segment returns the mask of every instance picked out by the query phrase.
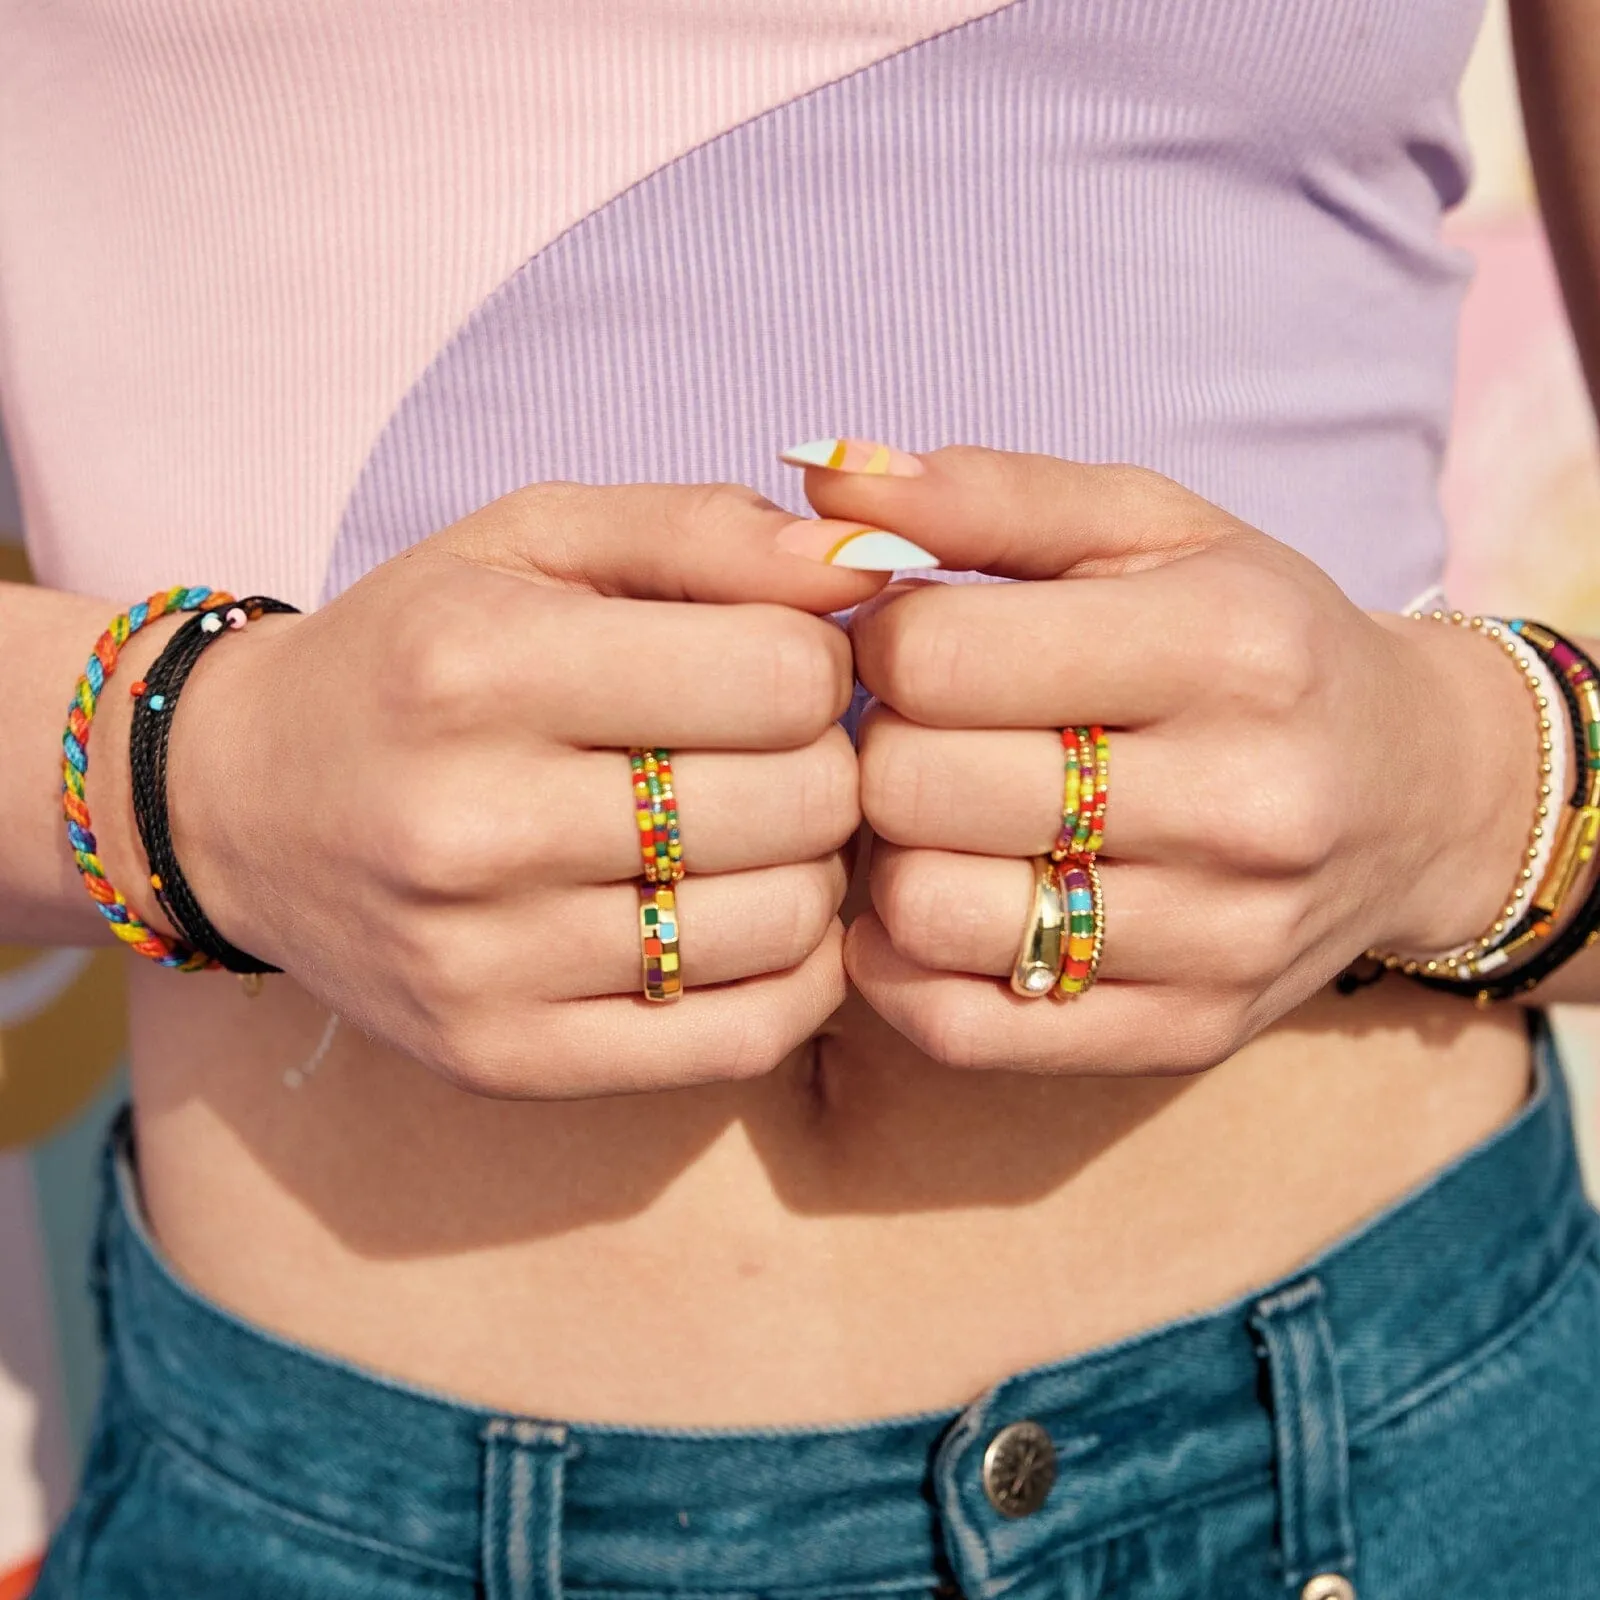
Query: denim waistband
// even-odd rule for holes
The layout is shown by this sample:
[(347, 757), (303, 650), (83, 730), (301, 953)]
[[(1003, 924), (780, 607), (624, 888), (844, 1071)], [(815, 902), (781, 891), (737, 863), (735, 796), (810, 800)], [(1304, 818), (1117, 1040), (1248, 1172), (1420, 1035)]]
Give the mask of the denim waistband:
[[(639, 1428), (500, 1415), (392, 1382), (261, 1331), (199, 1297), (161, 1259), (141, 1219), (126, 1115), (108, 1142), (99, 1265), (113, 1382), (153, 1431), (271, 1504), (448, 1573), (477, 1574), (494, 1563), (548, 1570), (486, 1585), (491, 1596), (636, 1591), (640, 1573), (672, 1571), (674, 1592), (896, 1592), (955, 1580), (970, 1595), (996, 1592), (1033, 1562), (1115, 1536), (1171, 1510), (1279, 1476), (1297, 1392), (1312, 1384), (1337, 1400), (1337, 1426), (1351, 1442), (1414, 1403), (1518, 1322), (1593, 1242), (1596, 1220), (1577, 1173), (1564, 1075), (1541, 1031), (1532, 1096), (1508, 1126), (1284, 1279), (1221, 1307), (1002, 1381), (962, 1408), (842, 1426), (716, 1430)], [(1003, 1515), (985, 1491), (983, 1456), (1000, 1429), (1026, 1420), (1045, 1430), (1057, 1464), (1055, 1485), (1031, 1515)], [(1304, 1541), (1339, 1546), (1337, 1496), (1327, 1517), (1299, 1518)], [(1322, 1472), (1314, 1448), (1284, 1492), (1298, 1494)]]

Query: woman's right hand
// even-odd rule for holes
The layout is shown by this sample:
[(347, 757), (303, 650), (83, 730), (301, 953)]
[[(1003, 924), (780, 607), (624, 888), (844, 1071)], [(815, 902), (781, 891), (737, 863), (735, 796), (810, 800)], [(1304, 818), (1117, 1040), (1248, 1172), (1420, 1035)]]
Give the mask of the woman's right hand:
[[(840, 852), (859, 822), (855, 753), (837, 722), (853, 690), (850, 644), (825, 614), (865, 600), (886, 580), (787, 554), (774, 538), (794, 517), (743, 486), (540, 484), (509, 495), (375, 569), (330, 604), (303, 617), (264, 617), (207, 653), (191, 679), (170, 736), (169, 789), (174, 845), (203, 907), (230, 941), (283, 969), (340, 1014), (471, 1092), (500, 1097), (584, 1096), (760, 1075), (773, 1067), (827, 1017), (845, 995), (838, 908), (847, 882)], [(686, 993), (676, 1005), (642, 1001), (637, 902), (640, 863), (627, 746), (672, 748), (688, 878), (678, 887)]]

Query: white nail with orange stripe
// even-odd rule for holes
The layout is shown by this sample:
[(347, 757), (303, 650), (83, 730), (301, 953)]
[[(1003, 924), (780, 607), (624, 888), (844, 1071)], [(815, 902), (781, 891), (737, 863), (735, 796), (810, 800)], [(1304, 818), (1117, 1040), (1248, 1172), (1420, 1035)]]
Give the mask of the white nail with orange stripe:
[(797, 518), (778, 533), (775, 540), (780, 549), (827, 564), (860, 571), (887, 572), (938, 568), (938, 558), (914, 542), (892, 532), (839, 519)]

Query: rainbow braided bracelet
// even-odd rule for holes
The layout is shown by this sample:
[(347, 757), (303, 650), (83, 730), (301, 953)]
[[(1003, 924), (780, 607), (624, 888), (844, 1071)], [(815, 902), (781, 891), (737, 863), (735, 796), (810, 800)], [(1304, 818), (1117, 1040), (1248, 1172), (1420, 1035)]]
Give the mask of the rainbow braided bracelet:
[(100, 694), (116, 666), (123, 645), (146, 624), (164, 616), (232, 602), (232, 595), (202, 587), (177, 587), (153, 595), (114, 618), (97, 642), (74, 691), (63, 739), (63, 807), (69, 844), (88, 893), (118, 938), (160, 965), (191, 972), (219, 968), (220, 962), (160, 934), (139, 919), (107, 878), (101, 862), (85, 796), (89, 736)]

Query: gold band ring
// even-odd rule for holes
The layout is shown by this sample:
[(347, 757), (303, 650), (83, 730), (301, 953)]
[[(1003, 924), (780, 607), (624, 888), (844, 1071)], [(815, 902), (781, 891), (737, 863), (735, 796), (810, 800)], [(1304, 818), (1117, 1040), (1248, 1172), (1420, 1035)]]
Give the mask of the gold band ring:
[(1011, 991), (1024, 998), (1037, 998), (1049, 993), (1058, 981), (1065, 955), (1067, 916), (1060, 875), (1057, 866), (1047, 854), (1032, 859), (1034, 879), (1033, 894), (1029, 914), (1010, 979)]

